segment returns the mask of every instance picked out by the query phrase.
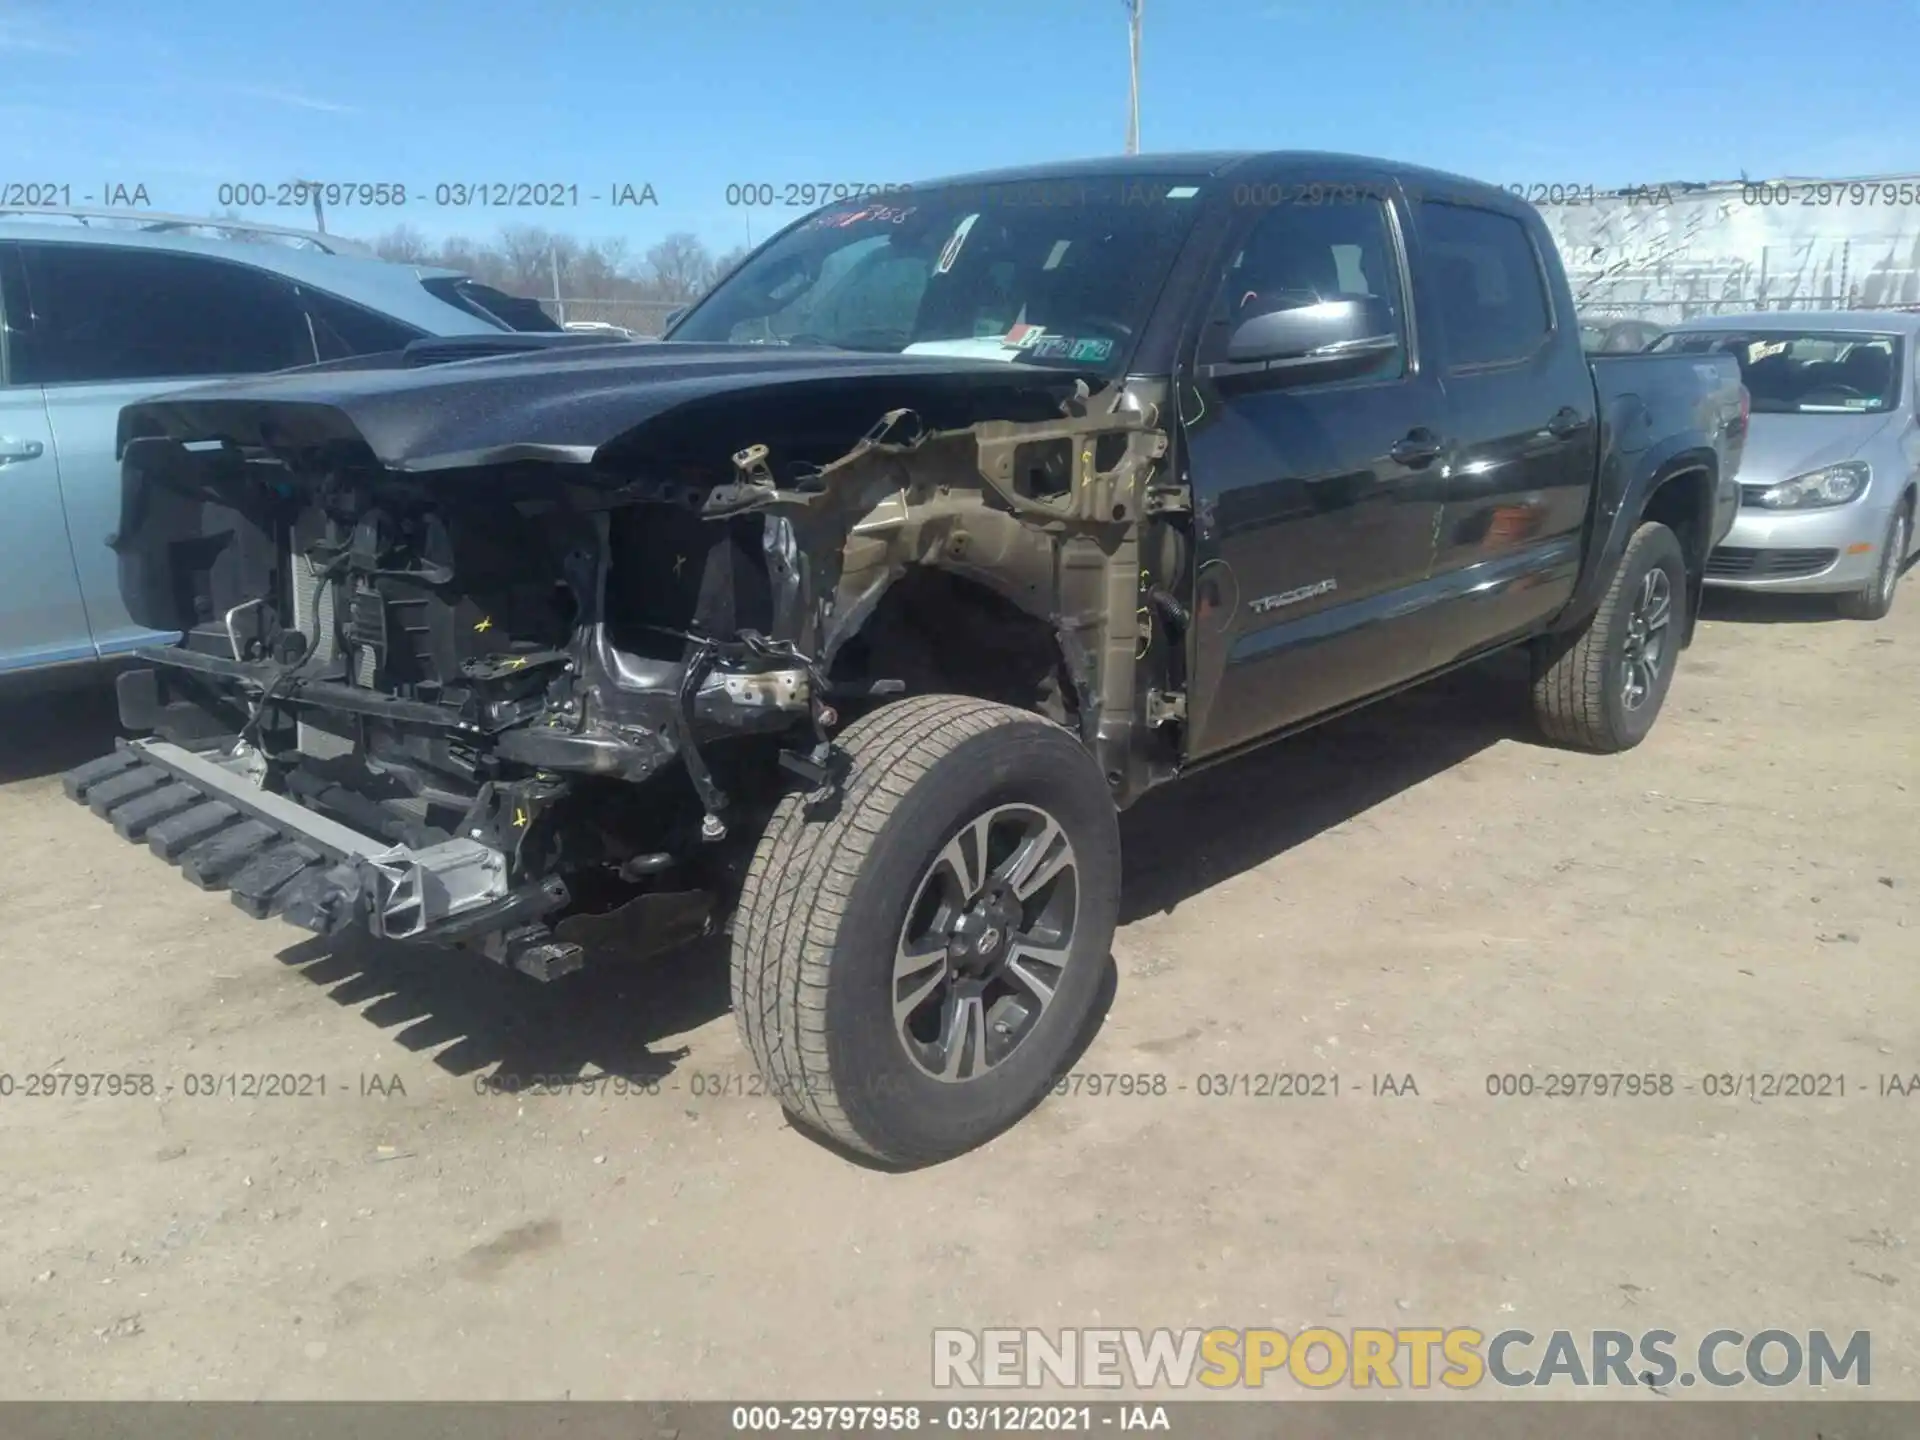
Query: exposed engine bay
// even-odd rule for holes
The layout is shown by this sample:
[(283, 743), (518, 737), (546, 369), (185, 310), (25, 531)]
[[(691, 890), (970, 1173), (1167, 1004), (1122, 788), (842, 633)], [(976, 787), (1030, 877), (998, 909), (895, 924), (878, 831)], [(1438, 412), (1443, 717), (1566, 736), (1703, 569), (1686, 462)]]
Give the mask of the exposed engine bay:
[[(228, 885), (241, 905), (326, 935), (361, 922), (379, 936), (468, 945), (544, 979), (572, 968), (596, 945), (651, 954), (719, 926), (746, 846), (781, 790), (800, 784), (830, 804), (837, 780), (833, 731), (853, 714), (905, 692), (951, 688), (1036, 709), (1080, 733), (1122, 805), (1175, 767), (1186, 648), (1186, 500), (1159, 463), (1168, 448), (1152, 404), (1059, 376), (1000, 373), (851, 379), (829, 387), (772, 385), (669, 408), (593, 444), (513, 444), (408, 457), (337, 410), (271, 394), (133, 406), (123, 418), (122, 592), (139, 623), (184, 633), (179, 646), (144, 650), (120, 683), (123, 720), (147, 732), (80, 784), (127, 814), (200, 883)], [(212, 805), (257, 828), (245, 846), (185, 823)], [(509, 359), (441, 367), (444, 373), (517, 363)]]

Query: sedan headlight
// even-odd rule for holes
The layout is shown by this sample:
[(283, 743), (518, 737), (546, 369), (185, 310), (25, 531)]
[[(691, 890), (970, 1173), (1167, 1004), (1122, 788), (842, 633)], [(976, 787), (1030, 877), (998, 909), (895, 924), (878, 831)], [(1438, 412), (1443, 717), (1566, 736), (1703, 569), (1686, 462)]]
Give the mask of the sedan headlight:
[(1865, 461), (1845, 461), (1804, 474), (1758, 490), (1752, 495), (1753, 502), (1765, 509), (1794, 510), (1832, 507), (1853, 501), (1863, 493), (1870, 477), (1870, 467)]

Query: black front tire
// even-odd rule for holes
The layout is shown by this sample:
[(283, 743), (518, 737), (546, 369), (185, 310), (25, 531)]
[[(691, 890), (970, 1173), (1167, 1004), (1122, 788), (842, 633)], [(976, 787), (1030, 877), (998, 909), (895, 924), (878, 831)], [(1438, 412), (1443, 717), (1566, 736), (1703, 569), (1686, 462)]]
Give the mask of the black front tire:
[[(1074, 735), (1029, 712), (964, 696), (936, 695), (905, 699), (855, 721), (837, 740), (851, 763), (838, 800), (821, 813), (798, 791), (783, 798), (763, 835), (743, 887), (732, 947), (731, 986), (737, 1024), (766, 1085), (796, 1121), (845, 1146), (893, 1165), (924, 1165), (953, 1157), (1001, 1133), (1037, 1102), (1061, 1074), (1092, 1017), (1118, 913), (1120, 858), (1117, 817), (1101, 771)], [(1002, 806), (1034, 807), (1056, 820), (1076, 859), (1077, 908), (1051, 999), (1006, 1056), (971, 1078), (955, 1082), (931, 1076), (911, 1058), (897, 1028), (895, 953), (930, 865), (975, 817)]]
[[(1631, 537), (1604, 598), (1583, 629), (1545, 641), (1534, 653), (1533, 706), (1541, 730), (1553, 742), (1598, 753), (1616, 753), (1637, 746), (1651, 730), (1671, 683), (1687, 621), (1688, 585), (1683, 551), (1675, 532), (1658, 522), (1643, 522)], [(1636, 704), (1626, 696), (1630, 647), (1635, 639), (1635, 617), (1651, 575), (1662, 572), (1670, 609), (1658, 661), (1649, 667), (1650, 682)]]

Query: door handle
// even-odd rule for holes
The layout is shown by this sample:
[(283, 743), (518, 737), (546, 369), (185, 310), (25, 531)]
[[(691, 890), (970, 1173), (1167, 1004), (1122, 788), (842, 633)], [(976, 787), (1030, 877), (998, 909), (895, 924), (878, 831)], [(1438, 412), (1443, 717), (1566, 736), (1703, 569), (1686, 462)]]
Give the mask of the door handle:
[(1443, 444), (1438, 436), (1425, 427), (1417, 427), (1389, 448), (1388, 455), (1395, 462), (1408, 468), (1420, 468), (1430, 463), (1441, 454)]
[(1589, 422), (1585, 416), (1571, 406), (1564, 406), (1555, 414), (1546, 426), (1548, 433), (1557, 438), (1567, 438), (1585, 429)]
[(43, 442), (30, 440), (23, 441), (8, 437), (0, 437), (0, 465), (18, 461), (24, 461), (40, 458), (44, 452)]

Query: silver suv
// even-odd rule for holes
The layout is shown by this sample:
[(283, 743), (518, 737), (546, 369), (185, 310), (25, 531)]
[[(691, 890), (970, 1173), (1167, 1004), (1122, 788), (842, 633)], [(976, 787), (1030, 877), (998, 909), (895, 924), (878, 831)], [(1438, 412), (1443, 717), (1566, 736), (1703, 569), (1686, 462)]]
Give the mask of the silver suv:
[[(387, 262), (338, 237), (280, 227), (122, 211), (0, 212), (0, 554), (0, 685), (85, 669), (141, 645), (169, 640), (133, 623), (122, 603), (110, 537), (119, 527), (120, 489), (115, 436), (120, 409), (135, 400), (207, 378), (244, 375), (399, 349), (421, 338), (559, 328), (532, 301), (504, 295), (457, 272)], [(209, 229), (251, 232), (255, 241), (207, 235)]]

